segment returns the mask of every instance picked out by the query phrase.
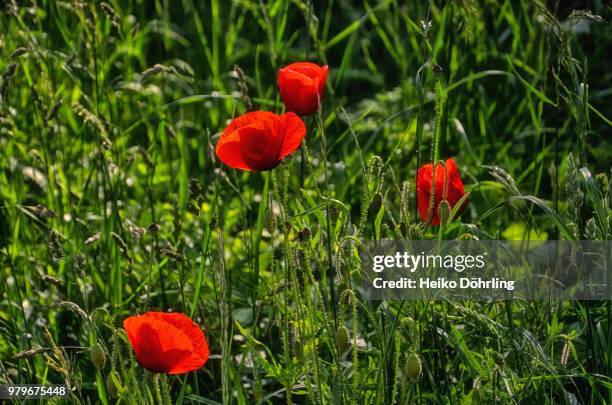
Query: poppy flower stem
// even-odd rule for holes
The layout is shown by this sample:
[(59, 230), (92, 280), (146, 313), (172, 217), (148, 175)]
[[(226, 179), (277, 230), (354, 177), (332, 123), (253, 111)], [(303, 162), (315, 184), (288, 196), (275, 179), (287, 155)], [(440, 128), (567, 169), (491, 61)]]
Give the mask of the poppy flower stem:
[[(159, 269), (158, 273), (162, 299), (163, 307), (166, 308), (168, 307), (167, 302), (164, 275), (162, 269)], [(157, 252), (159, 251), (158, 247), (158, 243), (157, 234), (154, 234), (154, 239), (155, 251)]]
[(263, 231), (265, 214), (269, 189), (270, 177), (270, 172), (263, 173), (264, 179), (264, 184), (259, 207), (258, 212), (256, 227), (255, 242), (253, 246), (254, 250), (253, 261), (253, 288), (252, 295), (253, 315), (256, 316), (256, 304), (259, 276), (259, 260), (261, 237)]
[[(300, 155), (299, 176), (299, 180), (300, 188), (302, 188), (304, 183), (305, 171), (305, 156), (304, 147), (303, 147), (301, 148), (300, 149)], [(307, 135), (311, 127), (310, 117), (306, 117), (304, 121), (306, 128)], [(305, 145), (306, 139), (306, 138), (301, 142)]]
[(153, 377), (153, 386), (156, 399), (157, 403), (162, 404), (163, 402), (162, 395), (160, 387), (159, 378), (159, 374), (155, 374)]
[(432, 162), (437, 162), (440, 158), (441, 141), (445, 132), (445, 113), (447, 94), (445, 86), (444, 74), (440, 66), (436, 64), (433, 68), (435, 79), (435, 116), (434, 137), (434, 141), (432, 153)]
[(330, 205), (331, 199), (328, 175), (328, 165), (327, 154), (326, 137), (320, 108), (316, 116), (317, 125), (320, 133), (322, 158), (323, 163), (327, 197), (326, 200), (326, 242), (328, 261), (327, 278), (328, 276), (328, 286), (330, 294), (330, 301), (334, 322), (335, 329), (337, 329), (338, 321), (336, 306), (336, 297), (334, 283), (334, 271), (332, 252), (332, 239), (330, 211)]
[(170, 389), (167, 377), (164, 373), (161, 376), (161, 385), (162, 391), (163, 405), (171, 405)]

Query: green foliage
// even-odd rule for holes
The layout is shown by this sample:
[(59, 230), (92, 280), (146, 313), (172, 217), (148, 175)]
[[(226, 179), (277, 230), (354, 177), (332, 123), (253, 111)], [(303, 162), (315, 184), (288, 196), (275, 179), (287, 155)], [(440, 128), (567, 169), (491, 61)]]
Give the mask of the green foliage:
[[(359, 274), (361, 240), (377, 239), (612, 239), (612, 174), (608, 179), (612, 154), (609, 55), (611, 32), (609, 8), (597, 0), (577, 11), (564, 2), (551, 9), (546, 1), (432, 1), (180, 0), (86, 2), (43, 0), (32, 2), (8, 1), (0, 15), (0, 383), (67, 383), (71, 388), (71, 403), (354, 403), (612, 403), (612, 326), (609, 302), (371, 302), (362, 298)], [(330, 65), (330, 76), (321, 113), (305, 119), (309, 133), (300, 150), (270, 173), (239, 172), (220, 165), (213, 148), (229, 119), (253, 108), (283, 112), (276, 82), (277, 68), (299, 59)], [(150, 310), (173, 310), (190, 315), (205, 331), (212, 356), (198, 373), (180, 377), (155, 375), (140, 368), (121, 328), (124, 317)], [(443, 227), (433, 228), (419, 221), (414, 181), (418, 165), (453, 156), (467, 189), (465, 212), (444, 204)]]

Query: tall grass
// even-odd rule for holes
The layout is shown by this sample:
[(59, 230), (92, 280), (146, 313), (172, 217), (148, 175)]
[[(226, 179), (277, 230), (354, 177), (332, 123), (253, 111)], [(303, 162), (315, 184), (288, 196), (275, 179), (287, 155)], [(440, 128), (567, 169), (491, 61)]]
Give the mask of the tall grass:
[[(0, 16), (0, 383), (67, 383), (72, 389), (71, 403), (490, 403), (612, 403), (612, 327), (609, 302), (368, 302), (361, 295), (358, 250), (363, 239), (612, 239), (612, 188), (610, 171), (610, 79), (606, 51), (610, 44), (610, 9), (597, 0), (573, 12), (565, 2), (445, 2), (358, 1), (122, 1), (94, 2), (41, 0), (36, 2), (9, 1)], [(306, 59), (331, 65), (331, 75), (321, 112), (307, 121), (308, 134), (300, 152), (269, 173), (246, 173), (224, 168), (214, 155), (214, 145), (229, 119), (250, 109), (284, 110), (276, 87), (276, 70), (288, 62)], [(204, 328), (213, 355), (201, 371), (177, 378), (150, 374), (138, 366), (120, 324), (126, 316), (155, 309), (185, 312)], [(470, 194), (468, 208), (459, 219), (439, 228), (425, 227), (417, 216), (414, 179), (418, 165), (455, 156)], [(109, 361), (99, 369), (90, 362), (91, 348), (99, 344)]]

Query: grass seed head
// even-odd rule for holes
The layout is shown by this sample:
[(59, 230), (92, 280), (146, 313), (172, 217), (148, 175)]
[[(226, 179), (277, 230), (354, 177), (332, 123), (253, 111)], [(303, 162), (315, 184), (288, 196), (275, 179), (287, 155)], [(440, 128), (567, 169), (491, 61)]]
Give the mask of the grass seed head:
[(15, 49), (11, 55), (11, 59), (15, 59), (24, 54), (28, 52), (28, 48), (24, 47), (19, 47)]
[(51, 256), (52, 260), (56, 263), (63, 259), (64, 253), (62, 242), (59, 234), (54, 230), (52, 230), (49, 235), (48, 245), (48, 249)]
[(303, 229), (298, 232), (297, 237), (297, 241), (303, 243), (305, 243), (309, 241), (311, 236), (311, 232), (309, 228), (308, 227), (304, 227)]
[(42, 348), (38, 347), (40, 348), (33, 348), (19, 352), (12, 357), (15, 360), (17, 360), (31, 357), (41, 353), (44, 353), (52, 349), (48, 348)]
[(51, 285), (61, 286), (63, 283), (64, 282), (60, 279), (56, 277), (46, 274), (42, 276), (43, 281), (46, 283), (53, 284)]

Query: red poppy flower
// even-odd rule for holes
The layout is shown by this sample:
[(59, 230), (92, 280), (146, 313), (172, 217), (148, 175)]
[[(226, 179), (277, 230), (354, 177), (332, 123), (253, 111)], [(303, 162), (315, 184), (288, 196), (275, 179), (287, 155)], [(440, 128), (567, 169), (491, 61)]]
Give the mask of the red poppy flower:
[(291, 112), (281, 115), (263, 111), (254, 111), (242, 115), (234, 119), (223, 132), (216, 146), (216, 156), (228, 166), (238, 169), (253, 171), (260, 171), (271, 170), (279, 164), (281, 160), (296, 150), (300, 145), (306, 134), (306, 128), (304, 122), (295, 114)]
[(328, 74), (328, 65), (321, 67), (311, 62), (297, 62), (286, 66), (280, 69), (278, 73), (278, 84), (282, 98), (288, 110), (301, 115), (309, 115), (315, 113), (323, 99), (325, 90), (325, 85)]
[(203, 331), (187, 316), (179, 313), (148, 312), (139, 316), (131, 316), (124, 320), (123, 325), (138, 361), (141, 366), (153, 372), (172, 374), (182, 374), (201, 368), (209, 358), (209, 352)]
[[(454, 159), (448, 159), (444, 165), (436, 163), (435, 176), (433, 166), (431, 163), (421, 166), (417, 173), (417, 188), (418, 210), (421, 217), (424, 222), (431, 222), (434, 226), (439, 225), (440, 221), (439, 214), (439, 205), (442, 200), (446, 200), (452, 210), (455, 205), (464, 195), (464, 187), (456, 165)], [(434, 183), (434, 203), (433, 210), (430, 210), (432, 185), (432, 180)], [(465, 201), (461, 208), (465, 208)]]

